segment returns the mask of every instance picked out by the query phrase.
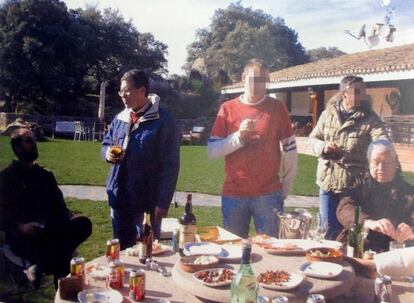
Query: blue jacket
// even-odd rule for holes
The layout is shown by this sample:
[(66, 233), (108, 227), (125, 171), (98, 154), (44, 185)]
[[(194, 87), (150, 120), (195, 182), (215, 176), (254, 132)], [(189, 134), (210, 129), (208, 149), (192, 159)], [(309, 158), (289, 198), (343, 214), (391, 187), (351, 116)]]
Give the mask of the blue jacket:
[(157, 96), (149, 95), (150, 107), (130, 131), (130, 110), (126, 109), (117, 115), (112, 122), (102, 144), (101, 155), (106, 160), (107, 149), (112, 145), (118, 144), (123, 147), (125, 156), (120, 163), (112, 165), (107, 180), (107, 190), (109, 206), (113, 208), (142, 212), (147, 210), (151, 211), (157, 206), (164, 209), (168, 209), (175, 190), (179, 169), (179, 140), (175, 122), (171, 114), (158, 107), (159, 100)]

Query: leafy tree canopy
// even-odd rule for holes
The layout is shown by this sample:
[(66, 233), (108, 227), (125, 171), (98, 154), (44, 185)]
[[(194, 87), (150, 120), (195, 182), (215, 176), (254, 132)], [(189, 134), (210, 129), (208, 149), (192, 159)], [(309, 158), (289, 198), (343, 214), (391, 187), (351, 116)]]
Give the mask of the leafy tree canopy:
[(333, 58), (341, 56), (347, 54), (336, 47), (327, 47), (329, 48), (324, 47), (320, 47), (315, 49), (307, 50), (306, 53), (309, 57), (310, 62), (312, 62), (327, 58)]
[(249, 7), (245, 8), (239, 3), (232, 3), (227, 8), (216, 10), (209, 27), (198, 30), (196, 40), (187, 47), (188, 54), (186, 68), (189, 70), (194, 61), (198, 58), (205, 58), (205, 64), (209, 66), (209, 74), (214, 77), (218, 74), (223, 71), (234, 81), (238, 80), (245, 64), (250, 58), (259, 58), (265, 60), (269, 65), (271, 70), (277, 70), (299, 64), (306, 63), (308, 60), (303, 47), (298, 41), (298, 37), (297, 33), (286, 25), (283, 19), (279, 17), (275, 18), (261, 10), (255, 10)]
[[(166, 60), (167, 46), (156, 40), (150, 33), (139, 33), (130, 21), (125, 21), (118, 11), (107, 9), (102, 12), (95, 8), (68, 10), (65, 4), (58, 0), (8, 0), (0, 6), (0, 98), (6, 100), (6, 108), (18, 112), (68, 114), (75, 115), (88, 113), (88, 94), (98, 94), (100, 81), (116, 82), (116, 87), (120, 75), (125, 71), (132, 68), (141, 68), (155, 76), (166, 73)], [(93, 101), (95, 108), (97, 98)]]

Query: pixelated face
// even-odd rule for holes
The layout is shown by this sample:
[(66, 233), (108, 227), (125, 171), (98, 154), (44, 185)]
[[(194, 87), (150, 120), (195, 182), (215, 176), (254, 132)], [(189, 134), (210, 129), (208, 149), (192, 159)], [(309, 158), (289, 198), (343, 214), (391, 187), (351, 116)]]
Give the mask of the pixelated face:
[(361, 82), (357, 82), (355, 83), (351, 83), (345, 91), (344, 90), (343, 97), (343, 103), (345, 110), (349, 111), (356, 107), (357, 107), (361, 105), (361, 101), (363, 101), (367, 99), (366, 91), (366, 87), (365, 83)]
[(266, 84), (269, 78), (269, 74), (267, 69), (261, 68), (256, 66), (252, 66), (246, 70), (243, 74), (244, 89), (245, 93), (249, 99), (249, 100), (253, 102), (258, 101), (264, 97), (266, 90)]

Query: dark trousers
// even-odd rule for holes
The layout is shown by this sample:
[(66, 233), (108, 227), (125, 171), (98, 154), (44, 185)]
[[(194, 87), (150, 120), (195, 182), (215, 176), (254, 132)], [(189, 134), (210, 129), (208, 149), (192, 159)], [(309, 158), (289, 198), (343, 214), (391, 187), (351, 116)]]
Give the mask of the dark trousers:
[(20, 233), (9, 234), (7, 240), (12, 249), (15, 254), (28, 260), (37, 265), (39, 273), (53, 274), (56, 282), (57, 279), (68, 275), (70, 268), (70, 260), (75, 249), (91, 235), (92, 231), (92, 222), (86, 217), (78, 216), (54, 226), (48, 226), (31, 235), (23, 235)]
[[(130, 210), (116, 209), (111, 208), (111, 216), (113, 231), (113, 237), (119, 239), (122, 250), (135, 245), (140, 236), (142, 232), (142, 225), (144, 217), (144, 212), (137, 213)], [(151, 213), (151, 221), (152, 229), (154, 234), (154, 238), (159, 239), (160, 235), (161, 225), (161, 221), (155, 219), (154, 215)]]

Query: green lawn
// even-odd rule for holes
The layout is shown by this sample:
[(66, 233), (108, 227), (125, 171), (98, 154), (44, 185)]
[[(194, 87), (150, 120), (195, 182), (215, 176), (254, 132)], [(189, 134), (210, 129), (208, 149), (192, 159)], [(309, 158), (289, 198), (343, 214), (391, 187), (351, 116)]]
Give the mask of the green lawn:
[[(101, 146), (99, 142), (91, 142), (55, 139), (45, 142), (40, 142), (38, 145), (40, 156), (38, 162), (42, 165), (51, 170), (55, 175), (59, 184), (104, 185), (108, 171), (110, 166), (101, 159), (100, 154), (100, 148)], [(224, 159), (210, 161), (207, 157), (207, 150), (205, 146), (181, 146), (181, 164), (179, 177), (177, 188), (180, 191), (200, 192), (214, 194), (219, 194), (224, 177)], [(299, 155), (299, 169), (294, 186), (292, 194), (303, 195), (317, 195), (317, 187), (314, 182), (314, 178), (316, 169), (316, 158), (311, 156), (303, 155)], [(13, 157), (8, 138), (0, 136), (0, 170), (7, 166)]]

